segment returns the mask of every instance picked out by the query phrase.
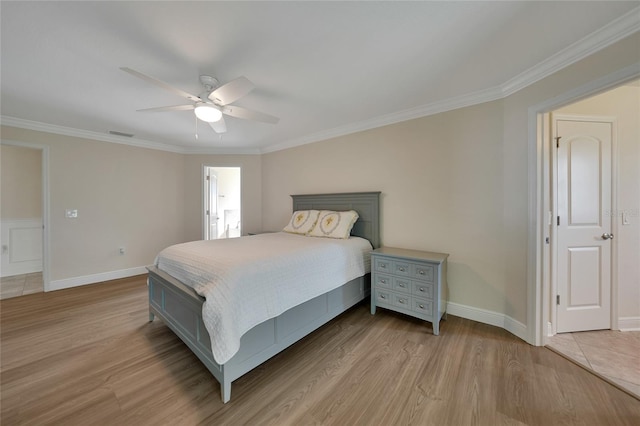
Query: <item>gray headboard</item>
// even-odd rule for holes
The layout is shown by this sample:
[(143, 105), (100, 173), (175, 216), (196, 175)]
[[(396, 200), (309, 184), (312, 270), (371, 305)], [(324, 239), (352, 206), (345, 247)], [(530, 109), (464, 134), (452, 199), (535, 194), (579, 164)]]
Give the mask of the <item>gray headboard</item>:
[(293, 211), (302, 210), (330, 210), (339, 211), (354, 210), (358, 212), (359, 218), (352, 229), (351, 234), (369, 240), (374, 248), (380, 247), (380, 227), (379, 208), (380, 192), (357, 192), (353, 193), (316, 194), (296, 195), (290, 195), (293, 199)]

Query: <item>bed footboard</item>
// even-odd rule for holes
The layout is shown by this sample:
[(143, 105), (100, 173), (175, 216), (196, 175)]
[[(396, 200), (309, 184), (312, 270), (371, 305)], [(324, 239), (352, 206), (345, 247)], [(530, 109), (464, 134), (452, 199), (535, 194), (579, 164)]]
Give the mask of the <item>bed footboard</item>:
[(192, 289), (155, 267), (150, 267), (148, 276), (149, 304), (149, 320), (152, 321), (156, 315), (174, 331), (203, 363), (220, 384), (222, 401), (226, 403), (230, 400), (232, 381), (238, 378), (294, 343), (367, 297), (370, 292), (370, 274), (357, 278), (342, 286), (290, 309), (279, 316), (268, 320), (251, 329), (242, 337), (239, 352), (224, 365), (216, 364), (211, 351), (211, 340), (202, 320), (202, 304), (205, 300)]

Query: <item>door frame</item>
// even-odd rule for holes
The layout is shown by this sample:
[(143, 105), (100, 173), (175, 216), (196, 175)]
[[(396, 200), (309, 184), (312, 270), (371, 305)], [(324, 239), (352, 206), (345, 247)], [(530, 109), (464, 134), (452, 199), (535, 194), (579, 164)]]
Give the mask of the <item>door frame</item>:
[(40, 150), (41, 154), (42, 190), (42, 216), (43, 236), (42, 257), (43, 261), (42, 268), (44, 293), (50, 291), (50, 240), (50, 198), (49, 175), (49, 146), (45, 145), (27, 142), (11, 140), (7, 140), (1, 139), (0, 144), (5, 145)]
[(243, 168), (241, 165), (233, 164), (220, 164), (202, 163), (201, 170), (201, 176), (200, 183), (201, 181), (200, 202), (201, 206), (200, 206), (202, 230), (201, 231), (203, 240), (205, 237), (205, 222), (206, 218), (205, 211), (205, 202), (204, 204), (206, 187), (205, 181), (207, 168), (235, 168), (239, 169), (240, 175), (240, 192), (239, 196), (241, 221), (241, 229), (243, 229), (244, 223), (243, 197), (242, 195), (243, 191), (242, 186), (244, 181), (243, 176)]
[(527, 249), (527, 297), (528, 301), (527, 324), (528, 343), (539, 346), (544, 345), (549, 334), (549, 322), (551, 305), (550, 282), (550, 244), (546, 244), (546, 239), (551, 238), (549, 222), (550, 200), (548, 171), (550, 154), (548, 139), (548, 125), (544, 126), (546, 114), (561, 107), (609, 90), (640, 77), (640, 63), (635, 63), (554, 97), (528, 107), (528, 197), (529, 201)]
[[(617, 118), (610, 116), (604, 116), (569, 114), (556, 114), (552, 111), (548, 116), (549, 131), (545, 133), (549, 135), (547, 146), (550, 152), (549, 161), (550, 159), (549, 170), (550, 180), (549, 191), (551, 214), (552, 218), (557, 217), (558, 213), (557, 184), (558, 150), (553, 147), (556, 135), (555, 130), (555, 120), (566, 120), (588, 122), (602, 122), (611, 124), (611, 189), (611, 203), (610, 210), (614, 210), (617, 205), (618, 169)], [(558, 227), (552, 220), (550, 225), (551, 249), (549, 266), (550, 276), (549, 292), (550, 296), (550, 317), (547, 329), (547, 336), (557, 335), (557, 305), (553, 303), (554, 295), (558, 295)], [(618, 309), (617, 296), (618, 292), (617, 271), (618, 264), (617, 260), (618, 244), (619, 239), (614, 238), (618, 234), (618, 222), (609, 216), (611, 223), (611, 231), (615, 236), (610, 242), (611, 246), (610, 275), (610, 329), (618, 330)]]

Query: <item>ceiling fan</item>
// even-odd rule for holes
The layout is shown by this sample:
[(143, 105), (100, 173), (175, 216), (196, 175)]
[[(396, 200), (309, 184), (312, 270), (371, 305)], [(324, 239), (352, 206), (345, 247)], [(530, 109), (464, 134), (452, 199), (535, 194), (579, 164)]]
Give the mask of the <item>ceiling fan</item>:
[(157, 112), (193, 110), (197, 118), (208, 123), (216, 133), (226, 133), (227, 127), (222, 115), (274, 124), (278, 122), (279, 118), (260, 112), (251, 110), (230, 104), (244, 96), (254, 89), (255, 85), (244, 76), (239, 77), (223, 85), (215, 78), (207, 75), (200, 75), (200, 83), (204, 86), (204, 91), (196, 96), (176, 88), (162, 81), (127, 67), (121, 67), (120, 69), (139, 78), (151, 83), (191, 101), (190, 104), (150, 108), (137, 110), (141, 112)]

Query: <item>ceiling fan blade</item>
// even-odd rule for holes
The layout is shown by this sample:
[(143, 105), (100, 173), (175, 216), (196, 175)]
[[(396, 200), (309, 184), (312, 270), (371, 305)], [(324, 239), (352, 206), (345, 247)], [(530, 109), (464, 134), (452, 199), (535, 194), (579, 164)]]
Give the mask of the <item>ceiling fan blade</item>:
[(187, 105), (181, 105), (171, 106), (159, 107), (142, 109), (136, 110), (139, 112), (162, 112), (175, 111), (188, 110), (192, 110), (194, 109), (194, 105), (189, 104)]
[(229, 105), (224, 107), (221, 111), (225, 114), (233, 117), (274, 124), (278, 123), (279, 118), (260, 112), (247, 109), (242, 107), (234, 106)]
[(195, 102), (201, 101), (201, 99), (196, 96), (176, 88), (164, 82), (153, 77), (149, 76), (127, 67), (121, 67), (120, 69), (139, 78), (156, 85), (177, 95), (186, 98)]
[(209, 123), (212, 129), (218, 134), (225, 133), (227, 130), (226, 124), (223, 116), (221, 119), (215, 122), (211, 122)]
[(234, 102), (247, 94), (255, 88), (255, 85), (245, 77), (241, 76), (223, 85), (216, 89), (209, 95), (209, 99), (219, 105), (226, 105)]

